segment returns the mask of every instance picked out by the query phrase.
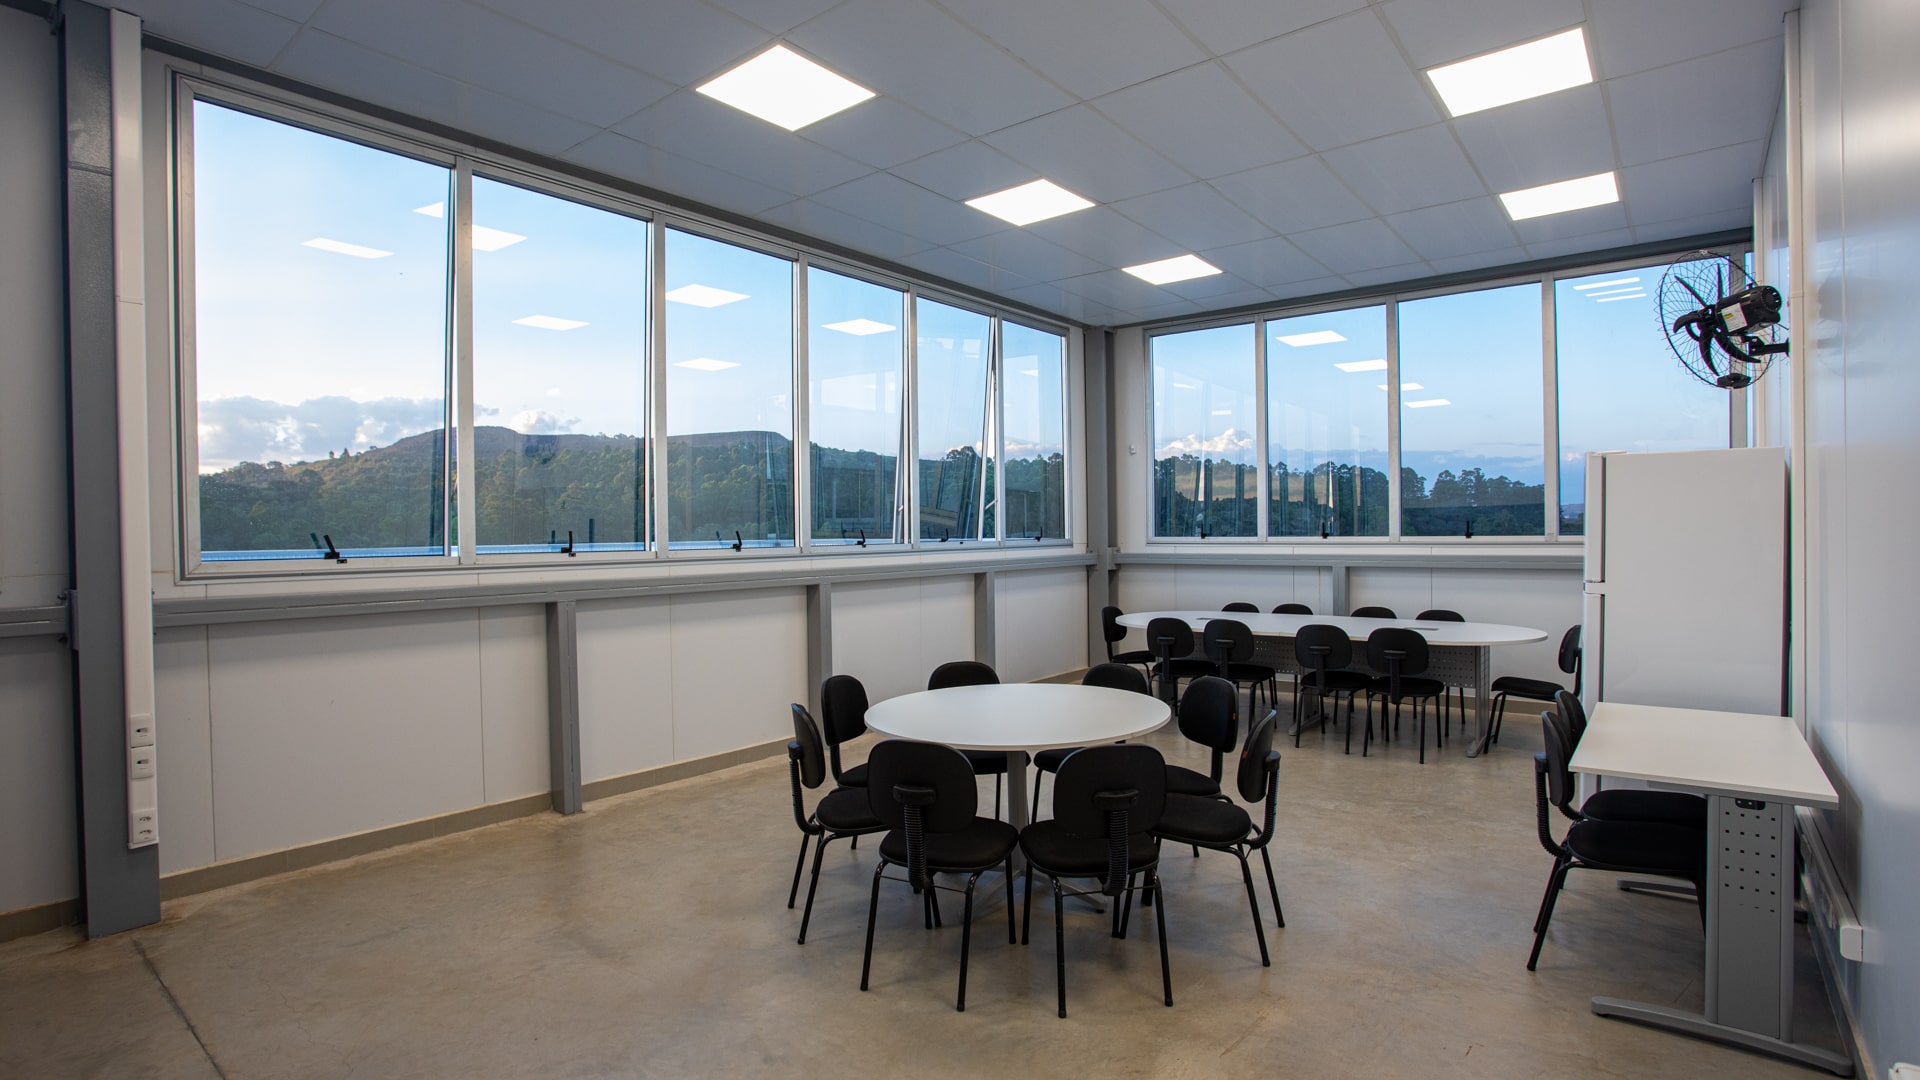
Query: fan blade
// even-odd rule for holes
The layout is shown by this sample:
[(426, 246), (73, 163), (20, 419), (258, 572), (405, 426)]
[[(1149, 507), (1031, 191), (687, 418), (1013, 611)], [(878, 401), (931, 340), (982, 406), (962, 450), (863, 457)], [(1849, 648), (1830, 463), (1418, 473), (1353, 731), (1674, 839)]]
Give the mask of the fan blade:
[(1673, 279), (1684, 288), (1696, 301), (1704, 309), (1711, 309), (1714, 305), (1707, 301), (1683, 276), (1677, 276)]
[(1720, 302), (1726, 295), (1726, 265), (1724, 261), (1716, 261), (1716, 298), (1715, 305), (1717, 308)]
[(1720, 374), (1720, 370), (1712, 358), (1712, 343), (1715, 335), (1710, 333), (1698, 338), (1698, 348), (1702, 362), (1710, 372), (1716, 375)]

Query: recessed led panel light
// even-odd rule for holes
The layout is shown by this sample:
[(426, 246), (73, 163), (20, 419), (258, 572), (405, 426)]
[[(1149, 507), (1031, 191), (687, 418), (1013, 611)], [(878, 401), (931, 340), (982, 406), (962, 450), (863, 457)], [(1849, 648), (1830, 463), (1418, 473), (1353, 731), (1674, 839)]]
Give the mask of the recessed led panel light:
[(567, 331), (588, 325), (587, 322), (535, 314), (512, 320), (514, 324), (555, 331)]
[(679, 362), (675, 366), (696, 370), (710, 372), (715, 372), (741, 366), (738, 362), (724, 361), (706, 357), (700, 357)]
[(700, 284), (690, 284), (667, 292), (664, 297), (669, 301), (707, 308), (714, 308), (749, 298), (749, 294), (743, 294)]
[(1371, 360), (1342, 362), (1334, 364), (1336, 368), (1345, 372), (1353, 373), (1386, 370), (1388, 366), (1387, 361), (1383, 359), (1369, 359)]
[(863, 317), (830, 324), (823, 324), (823, 328), (855, 336), (867, 336), (895, 330), (896, 326), (872, 320)]
[(1453, 118), (1593, 82), (1583, 30), (1578, 27), (1549, 37), (1428, 70), (1428, 76)]
[(1188, 254), (1173, 258), (1121, 268), (1126, 272), (1156, 285), (1163, 285), (1218, 274), (1222, 271), (1194, 255)]
[(1499, 196), (1511, 219), (1516, 221), (1617, 202), (1619, 198), (1615, 175), (1611, 170), (1604, 173), (1503, 193)]
[[(1425, 389), (1422, 384), (1408, 382), (1401, 384), (1401, 391), (1416, 391)], [(1378, 389), (1385, 391), (1389, 389), (1388, 384), (1377, 384)]]
[(526, 236), (483, 226), (472, 225), (472, 245), (475, 250), (485, 252), (497, 251), (526, 240)]
[(439, 219), (443, 219), (445, 215), (445, 202), (436, 202), (425, 206), (414, 209), (415, 213)]
[(1230, 408), (1225, 409), (1219, 409), (1211, 410), (1210, 416), (1229, 416), (1233, 415), (1234, 410)]
[(1573, 290), (1583, 292), (1592, 290), (1605, 289), (1638, 283), (1641, 279), (1637, 276), (1611, 279), (1604, 281), (1573, 285)]
[(1409, 408), (1424, 408), (1444, 406), (1452, 404), (1448, 399), (1441, 398), (1439, 399), (1429, 399), (1417, 401), (1403, 402), (1404, 407)]
[(1092, 207), (1093, 203), (1044, 179), (1039, 179), (1018, 186), (968, 200), (965, 204), (1019, 226)]
[(1601, 298), (1596, 301), (1602, 303), (1641, 298), (1647, 295), (1643, 292), (1630, 293), (1630, 294), (1611, 296)]
[(1276, 340), (1293, 347), (1302, 347), (1341, 342), (1349, 340), (1342, 335), (1330, 329), (1305, 333), (1279, 336)]
[(393, 252), (321, 237), (317, 237), (304, 242), (303, 246), (364, 259), (377, 259), (391, 256)]
[(1598, 299), (1610, 297), (1616, 297), (1628, 294), (1644, 294), (1644, 289), (1639, 286), (1630, 286), (1628, 287), (1585, 294), (1590, 299)]
[(778, 44), (765, 52), (696, 88), (699, 92), (792, 132), (873, 97), (874, 93)]

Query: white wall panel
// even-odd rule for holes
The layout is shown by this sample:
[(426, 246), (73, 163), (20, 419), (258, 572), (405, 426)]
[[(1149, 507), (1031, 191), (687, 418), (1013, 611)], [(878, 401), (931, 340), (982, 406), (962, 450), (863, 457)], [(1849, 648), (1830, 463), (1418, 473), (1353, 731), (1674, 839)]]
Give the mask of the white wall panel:
[(995, 642), (997, 671), (1004, 682), (1029, 681), (1087, 666), (1086, 570), (1077, 568), (999, 574), (997, 580)]
[(480, 731), (478, 629), (474, 611), (215, 626), (208, 629), (217, 857), (226, 859), (280, 849), (470, 808), (484, 802)]
[(674, 760), (672, 699), (671, 604), (665, 599), (582, 602), (577, 611), (580, 730), (583, 781), (592, 781), (668, 764)]
[(491, 803), (549, 791), (546, 620), (544, 607), (483, 608), (479, 613), (480, 695), (484, 772), (484, 801)]
[[(1496, 647), (1492, 653), (1493, 675), (1517, 675), (1571, 685), (1571, 676), (1560, 672), (1557, 663), (1558, 646), (1565, 630), (1582, 620), (1582, 584), (1580, 571), (1449, 569), (1432, 571), (1431, 607), (1457, 610), (1468, 620), (1531, 627), (1545, 631), (1548, 636), (1543, 642), (1526, 645)], [(1418, 609), (1401, 613), (1413, 617)]]
[[(1291, 567), (1207, 567), (1180, 567), (1176, 575), (1178, 609), (1217, 610), (1230, 602), (1250, 601), (1266, 612), (1279, 603), (1295, 601), (1295, 576)], [(1312, 603), (1311, 597), (1304, 602)]]
[(925, 689), (927, 676), (941, 663), (974, 658), (974, 579), (968, 576), (925, 579), (921, 584), (920, 662), (917, 668), (914, 689)]
[(70, 718), (70, 671), (67, 647), (51, 638), (0, 639), (0, 823), (0, 913), (77, 897), (78, 877), (72, 728)]
[(159, 856), (162, 875), (213, 863), (218, 859), (215, 832), (212, 727), (208, 656), (208, 630), (204, 627), (162, 629), (156, 632), (154, 650), (156, 685), (156, 754), (161, 837)]
[(872, 702), (925, 689), (927, 675), (942, 662), (973, 658), (973, 579), (969, 576), (948, 576), (916, 580), (837, 585), (833, 588), (833, 672), (853, 675), (861, 680)]
[(805, 590), (785, 589), (677, 597), (672, 603), (672, 742), (674, 759), (683, 760), (793, 736), (789, 703), (807, 701), (807, 624)]
[(1348, 612), (1337, 612), (1332, 614), (1348, 614), (1351, 610), (1366, 606), (1383, 606), (1392, 610), (1400, 617), (1411, 618), (1423, 610), (1433, 607), (1433, 579), (1435, 571), (1426, 568), (1362, 567), (1350, 571), (1349, 583)]

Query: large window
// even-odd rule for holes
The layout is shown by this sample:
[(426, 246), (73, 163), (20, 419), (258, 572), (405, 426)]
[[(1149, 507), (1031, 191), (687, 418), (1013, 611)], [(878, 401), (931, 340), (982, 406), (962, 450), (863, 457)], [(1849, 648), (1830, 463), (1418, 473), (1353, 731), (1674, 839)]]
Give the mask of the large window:
[(776, 546), (793, 544), (793, 263), (784, 259), (677, 230), (667, 230), (665, 272), (666, 384), (669, 542), (680, 547)]
[(1402, 534), (1408, 536), (1540, 536), (1545, 534), (1541, 286), (1536, 282), (1511, 287), (1442, 295), (1399, 305)]
[(1728, 440), (1728, 392), (1704, 385), (1685, 371), (1669, 348), (1658, 305), (1657, 286), (1666, 265), (1561, 279), (1556, 284), (1556, 351), (1559, 394), (1559, 528), (1562, 535), (1584, 534), (1586, 454), (1591, 451), (1675, 451), (1727, 446)]
[(1385, 536), (1388, 531), (1389, 460), (1386, 308), (1377, 306), (1266, 321), (1268, 426), (1269, 536)]
[(920, 499), (920, 538), (939, 541), (982, 538), (988, 444), (989, 354), (992, 321), (988, 316), (922, 298), (916, 305), (919, 417), (917, 447)]
[(905, 297), (903, 292), (813, 267), (808, 274), (808, 341), (811, 526), (815, 544), (900, 541), (899, 458), (902, 434)]
[(1156, 336), (1151, 341), (1153, 380), (1153, 485), (1155, 509), (1153, 534), (1160, 537), (1255, 536), (1258, 532), (1259, 459), (1253, 327), (1252, 323)]
[(1003, 425), (1001, 459), (996, 467), (1003, 470), (1003, 535), (1011, 541), (1066, 537), (1065, 461), (1063, 395), (1065, 380), (1065, 340), (1061, 335), (1003, 320), (1001, 324)]

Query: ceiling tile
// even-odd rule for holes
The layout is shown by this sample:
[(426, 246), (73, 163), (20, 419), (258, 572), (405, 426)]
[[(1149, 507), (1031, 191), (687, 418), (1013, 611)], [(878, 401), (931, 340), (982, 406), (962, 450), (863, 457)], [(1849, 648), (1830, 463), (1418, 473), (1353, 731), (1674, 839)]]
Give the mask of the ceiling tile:
[(921, 114), (890, 98), (880, 97), (807, 126), (798, 133), (808, 140), (878, 168), (889, 168), (965, 141), (965, 134)]
[(816, 194), (814, 200), (840, 211), (897, 228), (906, 233), (941, 245), (961, 242), (1006, 229), (1006, 223), (885, 173), (873, 173), (844, 185)]
[(791, 33), (792, 40), (835, 71), (877, 92), (887, 94), (970, 134), (981, 135), (1072, 104), (1071, 98), (985, 39), (922, 0), (849, 0)]
[(1292, 235), (1288, 238), (1298, 247), (1338, 274), (1345, 275), (1368, 270), (1420, 261), (1416, 253), (1405, 244), (1379, 219), (1368, 219)]
[[(943, 7), (1081, 99), (1088, 99), (1206, 59), (1206, 55), (1149, 0), (1052, 0), (1038, 5), (1030, 0), (943, 0)], [(1090, 47), (1088, 28), (1098, 26), (1098, 47)]]
[(907, 236), (891, 228), (849, 215), (807, 199), (798, 199), (757, 214), (760, 219), (807, 236), (886, 259), (895, 260), (933, 246), (930, 242)]
[(1127, 321), (1127, 315), (1050, 284), (1036, 284), (1012, 289), (1005, 294), (1008, 298), (1091, 325), (1115, 325)]
[(1210, 311), (1221, 311), (1261, 305), (1271, 305), (1274, 301), (1274, 294), (1264, 289), (1244, 287), (1237, 291), (1207, 295), (1204, 299), (1205, 308)]
[(1413, 72), (1373, 12), (1369, 9), (1321, 24), (1231, 56), (1227, 64), (1246, 84), (1297, 136), (1315, 149), (1327, 149), (1403, 130), (1434, 124), (1443, 118), (1430, 91)]
[(1214, 305), (1183, 299), (1174, 299), (1134, 310), (1128, 313), (1131, 319), (1143, 321), (1172, 319), (1192, 315), (1196, 315), (1211, 309)]
[(1033, 167), (1013, 159), (983, 142), (976, 140), (963, 143), (891, 169), (895, 175), (952, 199), (961, 201), (992, 193), (1033, 180), (1038, 176)]
[(1621, 228), (1628, 226), (1627, 213), (1623, 203), (1613, 203), (1513, 222), (1512, 227), (1523, 243), (1531, 249), (1534, 245)]
[(950, 245), (953, 251), (992, 265), (1009, 269), (1031, 279), (1046, 281), (1082, 275), (1102, 269), (1103, 264), (1063, 248), (1024, 229), (1014, 228), (977, 239)]
[(1106, 203), (1187, 183), (1192, 176), (1132, 137), (1089, 106), (1080, 105), (1043, 116), (986, 136), (983, 141), (1036, 169), (1042, 175), (1096, 202)]
[(1778, 101), (1784, 75), (1779, 41), (1766, 41), (1686, 62), (1608, 81), (1605, 88), (1617, 130), (1621, 164), (1631, 166), (1723, 145), (1769, 138), (1774, 110), (1746, 108), (1752, 101)]
[(1704, 52), (1781, 38), (1783, 12), (1800, 7), (1798, 0), (1688, 0), (1682, 4), (1666, 0), (1610, 0), (1606, 5), (1597, 5), (1588, 30), (1598, 78), (1609, 79), (1699, 56)]
[(835, 6), (841, 0), (707, 0), (715, 6), (731, 12), (775, 34), (782, 34)]
[(1153, 285), (1117, 269), (1108, 269), (1093, 274), (1061, 280), (1055, 283), (1066, 290), (1122, 311), (1134, 311), (1170, 302), (1177, 296), (1169, 293), (1162, 287)]
[[(246, 4), (298, 22), (306, 22), (325, 0), (241, 0)], [(195, 3), (195, 7), (207, 7), (204, 3)]]
[(1109, 267), (1131, 266), (1187, 253), (1185, 248), (1104, 206), (1096, 207), (1026, 226), (1028, 230), (1063, 247), (1094, 259)]
[(1410, 282), (1433, 276), (1436, 271), (1424, 261), (1408, 264), (1371, 270), (1351, 272), (1343, 275), (1354, 287), (1369, 287)]
[(1744, 210), (1729, 210), (1693, 217), (1636, 225), (1633, 230), (1635, 242), (1648, 243), (1712, 233), (1736, 230), (1750, 233), (1752, 224), (1751, 213)]
[(963, 285), (996, 293), (1003, 293), (1009, 290), (1034, 283), (1032, 279), (1009, 270), (993, 266), (962, 255), (948, 248), (936, 248), (903, 257), (900, 261), (907, 265)]
[(1270, 230), (1227, 200), (1207, 184), (1195, 183), (1115, 203), (1114, 209), (1155, 232), (1185, 247), (1196, 250), (1241, 242), (1270, 235)]
[[(1215, 62), (1178, 71), (1098, 99), (1093, 105), (1128, 132), (1198, 177), (1207, 179), (1297, 157), (1309, 150), (1280, 125)], [(1205, 123), (1195, 123), (1195, 117), (1205, 117)]]
[(1269, 287), (1269, 291), (1273, 292), (1277, 298), (1300, 301), (1308, 300), (1314, 297), (1347, 290), (1351, 286), (1343, 277), (1320, 277)]
[(541, 154), (555, 155), (594, 133), (589, 125), (414, 67), (342, 39), (310, 29), (301, 32), (273, 68), (277, 73), (312, 85), (347, 94), (361, 100)]
[(1470, 158), (1495, 194), (1610, 170), (1615, 167), (1612, 134), (1599, 86), (1583, 86), (1477, 113), (1449, 122)]
[(1760, 174), (1765, 154), (1766, 142), (1756, 141), (1675, 157), (1621, 171), (1621, 193), (1636, 222), (1655, 222), (1741, 209), (1751, 215), (1752, 197), (1751, 181)]
[(1168, 291), (1188, 299), (1205, 301), (1209, 306), (1225, 306), (1218, 298), (1233, 295), (1242, 295), (1250, 291), (1258, 291), (1250, 283), (1231, 274), (1224, 273), (1172, 283), (1161, 287)]
[(1384, 220), (1404, 241), (1424, 258), (1431, 261), (1514, 246), (1515, 237), (1508, 216), (1492, 197), (1481, 198), (1387, 216)]
[(1452, 202), (1487, 193), (1485, 185), (1472, 168), (1447, 125), (1435, 125), (1328, 151), (1322, 155), (1324, 162), (1376, 211), (1386, 214)]
[(1526, 262), (1530, 257), (1525, 248), (1516, 245), (1482, 252), (1445, 258), (1428, 259), (1436, 274), (1447, 274), (1503, 267)]
[(765, 46), (771, 40), (765, 31), (697, 0), (649, 0), (643, 5), (624, 0), (569, 0), (564, 4), (545, 0), (473, 0), (478, 3), (544, 31), (560, 39), (682, 86), (705, 81)]
[(1292, 0), (1286, 3), (1276, 3), (1271, 0), (1160, 0), (1163, 7), (1215, 53), (1224, 55), (1262, 41), (1298, 30), (1365, 6), (1367, 0)]
[(1599, 252), (1633, 244), (1633, 230), (1624, 228), (1606, 230), (1584, 234), (1543, 240), (1526, 245), (1526, 249), (1532, 259), (1553, 258)]
[(746, 214), (757, 214), (790, 200), (789, 194), (756, 182), (628, 139), (615, 133), (601, 132), (565, 153), (563, 157), (588, 168), (619, 177), (696, 202)]
[(1413, 63), (1422, 70), (1541, 38), (1581, 23), (1584, 16), (1581, 0), (1393, 0), (1378, 6)]
[(1283, 234), (1369, 217), (1373, 213), (1317, 158), (1307, 157), (1216, 179), (1212, 185), (1242, 208)]
[(301, 28), (299, 23), (234, 0), (122, 0), (111, 5), (141, 16), (145, 32), (262, 68), (267, 67)]
[(634, 140), (665, 149), (774, 188), (802, 196), (841, 184), (872, 171), (868, 166), (807, 141), (790, 132), (690, 90), (681, 90), (620, 123), (613, 130)]
[(1259, 286), (1269, 288), (1281, 284), (1324, 277), (1327, 269), (1284, 239), (1274, 238), (1203, 250), (1200, 254), (1206, 261)]

